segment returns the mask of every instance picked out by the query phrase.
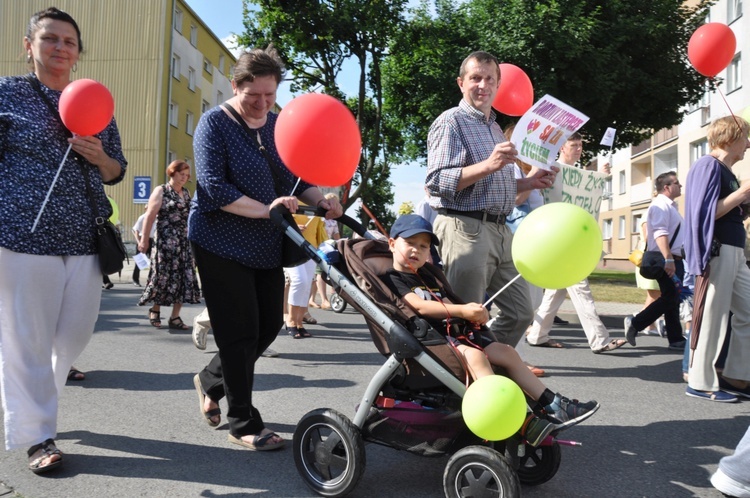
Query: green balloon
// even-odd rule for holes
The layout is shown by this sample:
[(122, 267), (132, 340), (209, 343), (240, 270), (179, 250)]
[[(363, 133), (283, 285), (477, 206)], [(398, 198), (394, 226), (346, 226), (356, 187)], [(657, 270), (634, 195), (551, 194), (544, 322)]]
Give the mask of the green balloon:
[(568, 287), (584, 279), (594, 270), (602, 255), (602, 234), (596, 219), (584, 209), (569, 203), (557, 202), (545, 205), (534, 210), (524, 219), (513, 236), (512, 249), (512, 257), (516, 268), (523, 278), (536, 286), (547, 289), (560, 289)]
[(467, 426), (474, 434), (483, 439), (491, 441), (497, 441), (507, 439), (519, 430), (525, 419), (527, 411), (526, 399), (520, 387), (508, 378), (498, 375), (491, 375), (478, 379), (469, 386), (462, 400), (462, 415)]

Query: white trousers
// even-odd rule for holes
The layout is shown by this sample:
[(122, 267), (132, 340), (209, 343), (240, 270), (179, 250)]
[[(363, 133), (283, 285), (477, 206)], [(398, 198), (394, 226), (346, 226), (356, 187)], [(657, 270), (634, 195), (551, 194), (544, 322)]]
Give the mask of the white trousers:
[(689, 386), (694, 389), (705, 391), (719, 391), (719, 379), (714, 367), (725, 338), (729, 317), (729, 311), (733, 311), (730, 346), (723, 373), (727, 378), (750, 381), (750, 271), (747, 267), (743, 248), (723, 245), (718, 256), (711, 259), (709, 281), (697, 346), (693, 354), (692, 364), (689, 369)]
[(598, 316), (587, 278), (586, 279), (565, 289), (553, 290), (549, 289), (545, 290), (542, 303), (535, 314), (533, 323), (527, 339), (530, 344), (537, 345), (549, 341), (549, 334), (554, 318), (568, 293), (574, 306), (591, 349), (596, 350), (606, 346), (610, 340), (609, 332)]
[(311, 260), (295, 267), (285, 268), (290, 280), (290, 286), (288, 296), (288, 304), (293, 306), (302, 307), (307, 307), (309, 303), (312, 283), (315, 277), (315, 269), (316, 263)]
[(29, 447), (56, 436), (57, 424), (58, 398), (66, 382), (68, 371), (90, 340), (99, 311), (102, 275), (99, 269), (98, 256), (41, 256), (17, 253), (0, 247), (0, 390), (4, 415), (5, 443), (6, 449)]

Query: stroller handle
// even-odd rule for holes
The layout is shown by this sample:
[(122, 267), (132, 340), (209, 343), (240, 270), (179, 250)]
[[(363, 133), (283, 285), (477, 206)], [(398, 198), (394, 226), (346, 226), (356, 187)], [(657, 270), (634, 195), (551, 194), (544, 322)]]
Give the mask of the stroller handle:
[[(278, 204), (271, 209), (269, 213), (270, 218), (275, 224), (279, 226), (285, 231), (290, 226), (297, 227), (293, 219), (289, 210), (282, 204)], [(348, 227), (354, 232), (363, 237), (366, 237), (367, 231), (365, 227), (356, 220), (345, 214), (334, 219)], [(327, 211), (323, 208), (300, 205), (298, 208), (297, 213), (322, 217), (325, 217)]]

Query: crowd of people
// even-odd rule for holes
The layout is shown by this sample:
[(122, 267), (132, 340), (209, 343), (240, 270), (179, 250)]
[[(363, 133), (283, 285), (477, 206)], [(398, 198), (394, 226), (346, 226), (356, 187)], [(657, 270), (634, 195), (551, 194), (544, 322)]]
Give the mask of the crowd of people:
[[(579, 163), (583, 140), (576, 134), (563, 145), (557, 167), (518, 172), (518, 151), (500, 129), (492, 106), (500, 81), (499, 61), (487, 52), (473, 52), (462, 63), (456, 81), (462, 97), (458, 105), (440, 115), (428, 130), (424, 215), (406, 215), (395, 222), (389, 243), (394, 255), (394, 271), (387, 279), (394, 292), (419, 314), (435, 321), (454, 314), (483, 326), (490, 318), (482, 303), (487, 294), (500, 312), (483, 335), (470, 343), (447, 336), (464, 355), (472, 378), (493, 374), (492, 365), (505, 367), (533, 402), (523, 431), (537, 445), (546, 435), (588, 418), (600, 407), (596, 401), (581, 403), (549, 390), (523, 363), (515, 348), (526, 334), (529, 345), (563, 348), (549, 336), (552, 321), (566, 291), (572, 297), (593, 353), (614, 351), (663, 318), (669, 349), (688, 352), (686, 395), (726, 403), (750, 396), (750, 270), (746, 264), (744, 219), (750, 203), (750, 183), (741, 184), (731, 169), (750, 147), (748, 122), (734, 115), (716, 120), (707, 130), (711, 152), (696, 162), (687, 174), (684, 221), (675, 204), (683, 189), (675, 172), (664, 173), (655, 180), (656, 194), (645, 220), (644, 239), (648, 251), (639, 273), (658, 284), (643, 312), (625, 319), (624, 339), (612, 339), (596, 313), (587, 280), (563, 290), (545, 290), (542, 300), (519, 276), (511, 257), (512, 231), (540, 190), (551, 187), (561, 167)], [(300, 203), (324, 209), (326, 218), (297, 216), (296, 221), (305, 238), (315, 246), (339, 235), (334, 219), (344, 214), (339, 198), (295, 177), (280, 158), (273, 139), (277, 116), (272, 110), (285, 68), (275, 48), (243, 51), (233, 71), (233, 97), (202, 115), (194, 134), (196, 185), (193, 198), (185, 186), (190, 178), (190, 165), (176, 160), (165, 169), (169, 181), (153, 190), (145, 212), (133, 229), (139, 252), (152, 258), (148, 278), (138, 305), (150, 305), (147, 323), (160, 329), (162, 306), (173, 308), (166, 323), (170, 329), (189, 330), (180, 316), (181, 306), (204, 301), (218, 352), (194, 378), (202, 417), (213, 428), (223, 419), (219, 401), (226, 396), (229, 442), (254, 451), (280, 450), (287, 441), (266, 424), (253, 400), (254, 366), (284, 328), (294, 339), (312, 336), (304, 327), (309, 306), (329, 307), (324, 282), (312, 262), (283, 269), (281, 231), (269, 218), (270, 209), (281, 205), (294, 214)], [(51, 7), (33, 15), (23, 40), (31, 73), (24, 77), (0, 77), (2, 203), (0, 207), (0, 374), (7, 449), (28, 447), (28, 468), (38, 474), (61, 467), (64, 457), (55, 444), (58, 398), (76, 360), (92, 336), (102, 290), (91, 201), (101, 213), (113, 213), (103, 187), (122, 181), (127, 167), (115, 119), (97, 136), (71, 136), (54, 110), (78, 63), (83, 44), (79, 27), (71, 15)], [(750, 491), (747, 474), (750, 440), (746, 433), (733, 456), (723, 459), (712, 482)], [(684, 340), (680, 314), (682, 281), (686, 272), (696, 278), (690, 344)], [(37, 231), (29, 228), (47, 190), (50, 164), (55, 164), (70, 144), (72, 151), (59, 178), (59, 189), (50, 196)], [(418, 269), (428, 261), (440, 263), (459, 303), (431, 294), (434, 285)], [(728, 336), (731, 340), (720, 372), (716, 366)], [(83, 186), (86, 175), (92, 183), (92, 200)], [(46, 146), (29, 149), (19, 144), (41, 142)], [(285, 272), (290, 286), (285, 298)]]

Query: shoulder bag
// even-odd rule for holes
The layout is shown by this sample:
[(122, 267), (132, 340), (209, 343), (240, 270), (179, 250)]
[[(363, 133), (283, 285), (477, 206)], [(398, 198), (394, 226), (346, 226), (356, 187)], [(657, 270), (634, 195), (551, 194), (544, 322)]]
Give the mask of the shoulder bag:
[[(79, 164), (84, 178), (87, 195), (94, 215), (94, 221), (96, 229), (96, 244), (99, 257), (99, 263), (101, 271), (104, 275), (108, 275), (121, 272), (124, 266), (123, 262), (128, 256), (119, 231), (109, 220), (99, 215), (98, 205), (92, 191), (87, 167), (76, 160)], [(42, 91), (38, 80), (32, 75), (23, 76), (47, 105), (53, 115), (60, 123), (68, 136), (71, 136), (70, 131), (63, 124), (58, 111)]]
[[(640, 275), (649, 279), (657, 279), (664, 273), (665, 259), (660, 250), (654, 251), (644, 251), (642, 261), (640, 267)], [(681, 224), (679, 224), (670, 242), (669, 247), (671, 248), (680, 230)]]
[[(275, 190), (277, 195), (281, 196), (285, 195), (281, 188), (281, 181), (275, 169), (273, 159), (263, 145), (259, 143), (253, 135), (252, 131), (236, 110), (229, 104), (225, 102), (222, 105), (234, 118), (247, 134), (250, 142), (264, 155), (274, 179)], [(282, 266), (287, 268), (298, 266), (308, 261), (310, 258), (305, 251), (292, 240), (284, 234), (282, 242)], [(288, 210), (284, 216), (291, 227), (297, 227), (297, 224)], [(293, 191), (290, 195), (294, 195)]]

